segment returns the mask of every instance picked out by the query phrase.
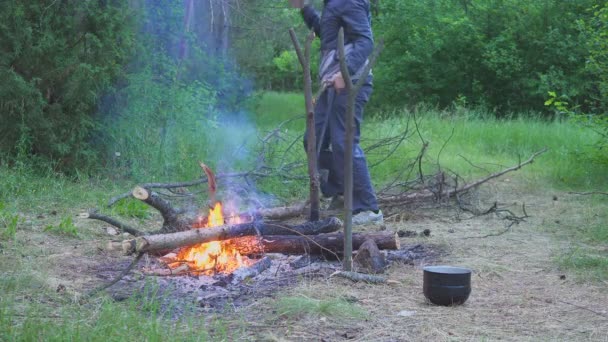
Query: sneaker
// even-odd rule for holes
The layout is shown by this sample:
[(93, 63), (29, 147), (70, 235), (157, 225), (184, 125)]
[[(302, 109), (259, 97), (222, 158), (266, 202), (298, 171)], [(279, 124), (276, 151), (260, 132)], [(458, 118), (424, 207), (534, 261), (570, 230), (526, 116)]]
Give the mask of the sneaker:
[(344, 209), (344, 197), (341, 195), (336, 195), (334, 196), (333, 196), (331, 201), (327, 209), (328, 210), (337, 210)]
[(353, 215), (352, 220), (353, 225), (360, 225), (379, 224), (383, 224), (383, 214), (381, 210), (380, 210), (376, 213), (372, 211), (364, 211), (359, 213), (355, 215)]

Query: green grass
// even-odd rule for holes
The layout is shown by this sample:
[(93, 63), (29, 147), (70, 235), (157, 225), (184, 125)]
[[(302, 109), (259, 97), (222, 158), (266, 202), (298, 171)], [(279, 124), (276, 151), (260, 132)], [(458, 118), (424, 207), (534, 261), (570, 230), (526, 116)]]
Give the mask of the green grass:
[(356, 305), (341, 298), (323, 299), (316, 299), (301, 295), (302, 296), (290, 296), (280, 298), (276, 303), (276, 310), (278, 315), (285, 318), (294, 319), (298, 319), (307, 316), (317, 317), (322, 316), (330, 317), (334, 319), (349, 319), (361, 318), (365, 316), (365, 311)]
[(140, 341), (192, 341), (229, 340), (230, 333), (224, 337), (209, 333), (205, 324), (209, 323), (217, 331), (226, 330), (218, 320), (196, 319), (192, 316), (175, 320), (163, 313), (158, 302), (147, 299), (143, 296), (136, 296), (126, 302), (116, 302), (106, 298), (99, 298), (82, 305), (47, 290), (44, 284), (38, 278), (15, 272), (0, 276), (0, 290), (3, 294), (0, 298), (0, 341), (123, 341), (127, 340)]
[[(594, 146), (600, 137), (594, 132), (568, 121), (545, 121), (533, 115), (505, 120), (497, 120), (487, 113), (459, 109), (455, 112), (444, 112), (422, 107), (414, 111), (399, 111), (388, 113), (367, 113), (362, 130), (362, 146), (369, 147), (381, 139), (401, 134), (409, 126), (410, 136), (394, 152), (390, 158), (370, 170), (375, 184), (380, 186), (390, 180), (418, 155), (422, 145), (421, 137), (430, 144), (423, 164), (425, 173), (435, 173), (438, 162), (443, 170), (450, 170), (469, 180), (514, 165), (529, 158), (533, 153), (547, 147), (548, 152), (537, 158), (535, 163), (518, 172), (539, 188), (548, 186), (561, 189), (604, 189), (608, 187), (608, 179), (605, 175), (608, 166), (592, 162), (593, 154), (600, 153)], [(298, 94), (271, 93), (262, 94), (256, 108), (256, 122), (261, 129), (270, 130), (282, 122), (302, 113), (303, 97)], [(372, 165), (385, 158), (392, 148), (378, 148), (368, 155), (368, 163)], [(305, 122), (303, 118), (286, 126), (294, 134), (303, 134)], [(304, 158), (303, 148), (292, 149), (297, 153), (297, 158)], [(418, 121), (418, 133), (414, 123)]]
[[(128, 190), (136, 183), (155, 179), (69, 178), (50, 173), (37, 173), (22, 167), (17, 169), (0, 166), (0, 314), (0, 340), (182, 340), (231, 339), (231, 332), (221, 320), (204, 320), (199, 315), (176, 321), (158, 311), (159, 303), (141, 297), (118, 303), (101, 297), (85, 305), (79, 305), (66, 295), (49, 288), (26, 247), (29, 241), (63, 241), (67, 235), (76, 235), (83, 241), (100, 237), (94, 228), (74, 229), (77, 225), (70, 221), (76, 214), (91, 207), (102, 208), (110, 197)], [(372, 115), (365, 119), (362, 144), (369, 147), (380, 139), (401, 134), (409, 122), (411, 134), (386, 161), (371, 169), (373, 179), (378, 187), (390, 180), (417, 156), (423, 143), (413, 125), (414, 115), (419, 121), (420, 136), (430, 144), (423, 163), (426, 174), (437, 171), (437, 160), (443, 170), (451, 170), (470, 180), (515, 164), (544, 147), (550, 149), (533, 164), (511, 175), (523, 180), (526, 186), (541, 191), (557, 189), (582, 191), (593, 190), (607, 191), (606, 165), (590, 163), (588, 156), (595, 152), (593, 145), (597, 138), (594, 133), (568, 122), (518, 118), (507, 120), (496, 120), (482, 113), (464, 111), (449, 113), (422, 108), (414, 112), (405, 111)], [(608, 262), (604, 252), (608, 243), (607, 212), (598, 208), (605, 208), (605, 197), (590, 198), (584, 222), (566, 232), (580, 246), (564, 253), (557, 259), (560, 267), (579, 273), (584, 280), (607, 280)], [(254, 121), (261, 133), (273, 130), (279, 123), (292, 118), (301, 117), (281, 128), (281, 138), (272, 147), (280, 150), (294, 142), (291, 152), (286, 156), (287, 162), (304, 160), (305, 156), (300, 140), (304, 128), (302, 95), (293, 94), (263, 93), (257, 103)], [(277, 314), (290, 319), (323, 316), (345, 319), (360, 318), (365, 314), (359, 306), (341, 299), (318, 299), (302, 296), (282, 297), (275, 303)], [(287, 200), (304, 198), (308, 188), (305, 181), (284, 182), (280, 179), (270, 178), (262, 182), (259, 189)], [(138, 201), (124, 201), (111, 212), (128, 220), (148, 217), (149, 210)], [(384, 158), (391, 149), (385, 147), (368, 154), (370, 165)], [(195, 169), (198, 156), (174, 157), (186, 167), (191, 162)], [(35, 245), (37, 255), (44, 255), (45, 245)], [(239, 163), (248, 162), (248, 157), (239, 159), (231, 155), (224, 160), (238, 159)], [(45, 233), (44, 226), (54, 227)], [(155, 170), (146, 170), (145, 174), (153, 174)], [(415, 168), (409, 179), (416, 176)], [(39, 222), (33, 218), (44, 216)], [(225, 155), (214, 150), (215, 155)]]
[(605, 254), (590, 248), (576, 248), (560, 256), (558, 261), (561, 267), (574, 272), (581, 279), (585, 281), (604, 281), (608, 280), (608, 256)]

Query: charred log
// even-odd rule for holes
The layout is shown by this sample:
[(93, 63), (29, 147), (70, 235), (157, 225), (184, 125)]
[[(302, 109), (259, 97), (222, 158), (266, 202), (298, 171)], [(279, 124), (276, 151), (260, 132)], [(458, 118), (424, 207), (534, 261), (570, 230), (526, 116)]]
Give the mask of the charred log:
[[(232, 241), (231, 245), (240, 253), (244, 255), (251, 255), (267, 253), (277, 253), (297, 255), (302, 254), (333, 256), (339, 256), (343, 253), (344, 243), (344, 237), (343, 233), (333, 233), (331, 234), (326, 234), (307, 236), (264, 236), (253, 239), (249, 238)], [(366, 240), (370, 239), (374, 241), (379, 249), (388, 250), (394, 250), (399, 249), (400, 243), (395, 233), (387, 232), (379, 233), (353, 233), (353, 249), (358, 249)]]
[[(120, 243), (120, 248), (126, 255), (137, 253), (150, 253), (175, 249), (175, 248), (214, 241), (221, 241), (241, 237), (274, 234), (296, 234), (300, 235), (313, 234), (317, 234), (324, 231), (336, 231), (342, 227), (342, 222), (336, 218), (329, 218), (325, 220), (314, 222), (308, 222), (302, 225), (294, 226), (290, 226), (271, 224), (267, 224), (261, 221), (256, 221), (248, 223), (232, 225), (225, 225), (211, 228), (199, 229), (193, 229), (180, 232), (142, 236), (135, 239), (125, 240)], [(117, 243), (110, 244), (111, 249), (117, 250)], [(274, 238), (282, 235), (270, 235)], [(250, 253), (251, 254), (257, 254), (260, 252)]]

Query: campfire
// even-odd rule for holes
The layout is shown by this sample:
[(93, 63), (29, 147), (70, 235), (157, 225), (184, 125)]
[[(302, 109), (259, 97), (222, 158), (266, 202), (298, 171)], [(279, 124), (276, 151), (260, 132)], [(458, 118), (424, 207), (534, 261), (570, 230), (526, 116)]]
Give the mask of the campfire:
[[(226, 241), (215, 241), (183, 247), (175, 253), (170, 253), (160, 258), (171, 270), (181, 270), (186, 268), (190, 273), (199, 275), (200, 274), (213, 275), (219, 273), (229, 274), (242, 267), (249, 267), (257, 261), (242, 255), (235, 246), (235, 240), (228, 240)], [(193, 228), (204, 229), (226, 225), (234, 225), (248, 222), (248, 219), (234, 213), (225, 216), (224, 207), (221, 202), (216, 202), (214, 206), (210, 209), (207, 217), (199, 217), (198, 221), (194, 224)]]

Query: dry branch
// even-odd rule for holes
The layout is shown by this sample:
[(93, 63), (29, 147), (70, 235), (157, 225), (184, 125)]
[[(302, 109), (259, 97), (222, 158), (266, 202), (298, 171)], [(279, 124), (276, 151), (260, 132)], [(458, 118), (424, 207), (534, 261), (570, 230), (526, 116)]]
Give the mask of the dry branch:
[(450, 198), (475, 188), (491, 180), (499, 177), (507, 173), (521, 169), (524, 166), (533, 163), (535, 158), (547, 151), (547, 147), (537, 152), (533, 153), (531, 157), (525, 161), (521, 162), (516, 165), (500, 171), (461, 187), (447, 188), (442, 189), (440, 193), (427, 188), (421, 191), (401, 194), (397, 195), (379, 197), (378, 200), (381, 205), (402, 204), (432, 200), (438, 198)]
[(90, 212), (80, 214), (79, 217), (82, 218), (94, 219), (102, 221), (112, 225), (122, 230), (123, 231), (135, 236), (140, 236), (145, 234), (142, 232), (128, 225), (110, 217), (105, 215), (100, 214), (93, 210), (89, 211)]
[(300, 63), (303, 69), (304, 87), (306, 114), (307, 138), (307, 143), (306, 150), (307, 154), (310, 194), (310, 221), (315, 221), (319, 219), (320, 215), (319, 175), (317, 169), (317, 142), (314, 115), (314, 110), (312, 88), (310, 54), (312, 42), (315, 36), (314, 32), (310, 32), (306, 39), (304, 52), (303, 53), (293, 28), (289, 30), (290, 36)]
[(164, 221), (160, 232), (167, 232), (182, 231), (190, 229), (193, 223), (192, 220), (181, 217), (180, 212), (176, 209), (167, 201), (154, 192), (139, 186), (138, 186), (133, 189), (132, 193), (133, 197), (142, 201), (159, 211)]

